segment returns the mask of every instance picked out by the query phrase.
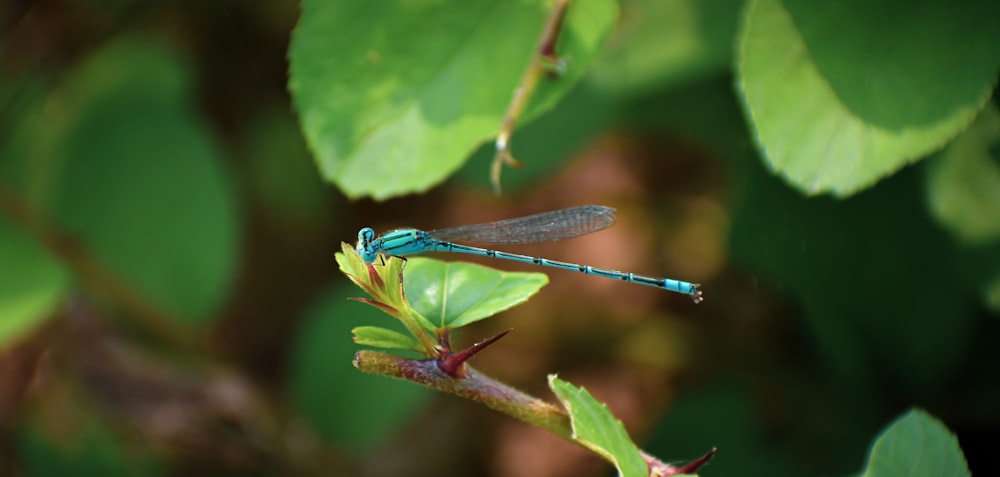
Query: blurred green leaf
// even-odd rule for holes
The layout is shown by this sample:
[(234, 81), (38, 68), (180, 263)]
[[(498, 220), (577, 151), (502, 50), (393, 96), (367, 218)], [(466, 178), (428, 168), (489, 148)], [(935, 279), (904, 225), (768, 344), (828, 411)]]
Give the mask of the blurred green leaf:
[(735, 177), (739, 177), (738, 168), (745, 167), (749, 159), (758, 160), (751, 145), (744, 116), (732, 87), (732, 79), (728, 74), (719, 76), (654, 94), (637, 97), (628, 101), (620, 119), (628, 129), (648, 134), (664, 135), (686, 139), (712, 152), (734, 170), (727, 172)]
[(524, 302), (548, 283), (548, 277), (543, 273), (506, 272), (471, 263), (459, 262), (445, 262), (423, 257), (415, 257), (408, 260), (404, 273), (404, 288), (414, 310), (434, 324), (434, 328), (458, 328), (489, 317)]
[(1000, 296), (998, 286), (1000, 282), (1000, 240), (986, 245), (973, 247), (969, 246), (959, 247), (954, 257), (958, 269), (962, 274), (963, 281), (970, 290), (976, 294), (980, 303), (995, 311), (1000, 311)]
[(974, 310), (981, 298), (955, 259), (956, 247), (943, 230), (934, 223), (920, 204), (924, 193), (923, 171), (913, 167), (854, 197), (842, 201), (827, 197), (805, 198), (765, 171), (761, 164), (742, 169), (742, 194), (731, 224), (729, 243), (734, 262), (752, 271), (766, 288), (775, 288), (790, 295), (801, 305), (816, 342), (813, 347), (822, 353), (844, 382), (859, 386), (887, 385), (935, 394), (943, 391), (936, 383), (960, 369), (969, 350), (976, 318)]
[(852, 194), (943, 146), (969, 124), (991, 94), (1000, 66), (1000, 31), (993, 20), (1000, 17), (1000, 3), (985, 1), (956, 4), (931, 0), (910, 1), (896, 0), (848, 0), (818, 4), (808, 0), (753, 0), (747, 10), (739, 50), (739, 84), (747, 111), (760, 147), (770, 166), (805, 194), (831, 193), (840, 197)]
[(639, 450), (632, 441), (622, 423), (610, 411), (605, 404), (599, 402), (584, 388), (575, 386), (550, 374), (548, 378), (550, 388), (557, 396), (570, 415), (574, 440), (602, 456), (614, 464), (621, 477), (647, 477), (649, 469)]
[(989, 308), (995, 312), (1000, 312), (1000, 274), (991, 280), (985, 287), (985, 302)]
[(14, 193), (26, 196), (26, 189), (34, 169), (46, 166), (37, 159), (50, 156), (61, 132), (60, 124), (44, 114), (46, 103), (51, 87), (48, 80), (37, 76), (26, 76), (18, 78), (9, 78), (0, 74), (0, 185)]
[(295, 409), (324, 438), (348, 449), (359, 451), (372, 447), (402, 427), (423, 405), (431, 393), (427, 389), (412, 383), (361, 373), (351, 363), (357, 348), (350, 339), (352, 329), (373, 323), (393, 321), (375, 308), (346, 299), (354, 293), (352, 288), (338, 287), (326, 291), (308, 310), (301, 321), (291, 344), (290, 373), (290, 390)]
[(967, 131), (945, 149), (941, 156), (929, 162), (927, 170), (928, 187), (927, 196), (930, 210), (938, 221), (966, 243), (972, 245), (980, 245), (1000, 239), (1000, 165), (991, 158), (989, 149), (1000, 142), (1000, 114), (994, 106), (987, 106)]
[[(371, 196), (380, 199), (428, 189), (456, 171), (480, 142), (496, 134), (507, 105), (535, 50), (549, 4), (542, 1), (479, 1), (363, 3), (304, 1), (301, 18), (294, 32), (289, 54), (291, 66), (289, 84), (305, 134), (323, 176), (338, 185), (349, 197)], [(558, 47), (558, 54), (567, 60), (568, 70), (556, 81), (543, 81), (521, 124), (554, 104), (578, 81), (600, 50), (617, 17), (617, 4), (611, 0), (576, 0), (570, 6)]]
[(287, 110), (287, 104), (280, 107), (263, 108), (262, 112), (253, 118), (246, 131), (246, 155), (249, 160), (249, 181), (257, 194), (282, 217), (291, 216), (300, 220), (318, 220), (325, 214), (329, 213), (326, 200), (329, 195), (316, 170), (309, 154), (294, 114)]
[(392, 349), (397, 349), (420, 350), (420, 344), (412, 337), (396, 331), (374, 326), (360, 326), (351, 330), (356, 344), (374, 347)]
[(868, 477), (951, 476), (966, 476), (971, 475), (957, 439), (939, 420), (919, 409), (912, 409), (882, 432), (873, 444), (863, 476)]
[[(773, 431), (769, 429), (766, 416), (762, 415), (757, 387), (742, 370), (739, 376), (725, 377), (678, 396), (661, 422), (656, 426), (644, 447), (646, 451), (659, 456), (678, 456), (684, 459), (692, 459), (715, 447), (720, 449), (705, 468), (707, 475), (716, 476), (737, 475), (779, 477), (798, 477), (814, 473), (817, 466), (826, 462), (803, 462), (809, 458), (798, 456), (778, 445)], [(823, 432), (837, 433), (837, 423), (826, 422), (825, 416), (805, 415), (803, 419), (818, 420), (828, 425)], [(789, 439), (808, 440), (806, 448), (813, 449), (815, 433), (810, 435), (795, 434)], [(830, 439), (836, 444), (841, 444), (840, 439)], [(793, 413), (784, 417), (795, 418)]]
[(4, 214), (0, 213), (0, 262), (3, 270), (0, 274), (0, 354), (17, 340), (52, 316), (52, 312), (61, 302), (67, 283), (67, 276), (59, 263), (46, 253), (33, 237), (10, 222)]
[(51, 159), (38, 158), (29, 194), (38, 199), (62, 230), (81, 240), (91, 252), (154, 303), (192, 324), (207, 322), (226, 297), (235, 272), (238, 244), (235, 193), (209, 129), (194, 112), (189, 66), (164, 45), (145, 37), (129, 36), (116, 39), (88, 57), (78, 69), (69, 75), (54, 102), (61, 106), (52, 112), (68, 114), (51, 119), (68, 124)]
[(82, 424), (75, 435), (71, 436), (64, 442), (60, 439), (50, 439), (41, 433), (38, 426), (26, 427), (19, 430), (16, 442), (18, 454), (18, 460), (26, 474), (35, 477), (61, 477), (69, 475), (83, 477), (149, 477), (167, 475), (164, 465), (152, 456), (150, 452), (140, 447), (126, 442), (92, 417), (82, 417), (78, 412), (74, 417)]
[(637, 94), (653, 88), (668, 89), (679, 84), (728, 71), (732, 62), (734, 41), (744, 0), (623, 0), (620, 26), (609, 44), (608, 51), (595, 66), (591, 77), (597, 86), (620, 93)]

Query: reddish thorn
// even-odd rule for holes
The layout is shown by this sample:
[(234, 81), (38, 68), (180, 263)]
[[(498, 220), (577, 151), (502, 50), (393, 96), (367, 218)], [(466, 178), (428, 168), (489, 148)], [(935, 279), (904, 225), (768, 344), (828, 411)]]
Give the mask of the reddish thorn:
[(680, 474), (690, 474), (694, 473), (711, 459), (718, 450), (717, 448), (713, 448), (704, 455), (682, 467), (678, 468), (677, 471)]
[(463, 366), (466, 361), (479, 352), (491, 345), (510, 332), (513, 329), (508, 329), (492, 337), (476, 343), (465, 349), (457, 353), (450, 354), (444, 358), (438, 361), (438, 365), (441, 370), (453, 378), (460, 378), (464, 376), (464, 371)]

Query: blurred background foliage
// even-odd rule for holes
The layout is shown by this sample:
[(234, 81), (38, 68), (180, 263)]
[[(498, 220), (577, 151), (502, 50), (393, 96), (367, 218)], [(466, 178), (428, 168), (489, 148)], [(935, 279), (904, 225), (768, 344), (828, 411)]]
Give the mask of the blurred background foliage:
[[(974, 474), (1000, 474), (990, 450), (1000, 435), (1000, 319), (1000, 121), (993, 92), (997, 71), (995, 7), (982, 2), (944, 8), (918, 1), (916, 18), (941, 18), (941, 29), (879, 21), (911, 4), (882, 0), (865, 20), (848, 17), (845, 41), (890, 30), (922, 32), (912, 41), (885, 47), (914, 54), (900, 63), (926, 65), (925, 90), (902, 90), (910, 103), (877, 120), (882, 127), (916, 116), (920, 134), (878, 134), (886, 150), (907, 152), (850, 182), (779, 151), (816, 148), (831, 117), (767, 122), (788, 101), (825, 104), (810, 75), (785, 97), (768, 96), (786, 53), (811, 50), (848, 7), (818, 15), (801, 1), (623, 0), (618, 20), (583, 23), (585, 29), (614, 23), (607, 40), (577, 34), (568, 78), (547, 83), (514, 136), (514, 152), (526, 167), (504, 172), (505, 196), (491, 195), (487, 177), (493, 146), (486, 141), (507, 99), (492, 104), (450, 151), (452, 160), (394, 151), (410, 168), (434, 173), (434, 181), (392, 187), (428, 192), (385, 201), (353, 200), (328, 183), (332, 169), (309, 152), (310, 98), (289, 95), (289, 40), (301, 13), (298, 1), (16, 0), (0, 3), (0, 433), (0, 475), (480, 475), (513, 476), (608, 475), (610, 467), (568, 443), (470, 403), (354, 370), (350, 328), (365, 324), (393, 326), (384, 314), (344, 298), (360, 294), (339, 274), (332, 255), (363, 226), (447, 227), (588, 203), (617, 207), (619, 224), (592, 237), (510, 251), (701, 282), (707, 299), (696, 307), (685, 297), (559, 271), (537, 297), (501, 316), (463, 329), (456, 339), (468, 343), (513, 326), (516, 330), (472, 364), (530, 393), (545, 394), (545, 374), (556, 371), (609, 404), (644, 449), (666, 460), (688, 460), (717, 445), (721, 450), (702, 475), (832, 475), (858, 472), (875, 433), (910, 406), (924, 407), (956, 433)], [(366, 34), (412, 59), (420, 39), (378, 36), (370, 26), (399, 16), (404, 2), (373, 7), (312, 0), (301, 11), (333, 11), (333, 37), (298, 38), (320, 43), (306, 61), (347, 54), (376, 60), (356, 40)], [(493, 57), (488, 43), (476, 43), (472, 60), (509, 67), (514, 74), (439, 85), (440, 114), (461, 114), (458, 100), (494, 89), (506, 99), (521, 69), (514, 46)], [(736, 45), (781, 43), (781, 6), (804, 31), (803, 49), (779, 48), (763, 58)], [(491, 33), (517, 24), (512, 35), (532, 47), (545, 4), (526, 1), (526, 25), (495, 12)], [(818, 68), (849, 92), (855, 77), (838, 76), (842, 51), (828, 46), (816, 52)], [(447, 2), (441, 32), (483, 15), (482, 5), (457, 11)], [(386, 91), (366, 93), (362, 85), (332, 92), (380, 106)], [(954, 94), (934, 104), (931, 90), (952, 79)], [(862, 113), (874, 99), (841, 95), (841, 99)], [(435, 25), (433, 17), (399, 18), (395, 26)], [(359, 127), (372, 118), (360, 114), (335, 119)], [(359, 172), (397, 173), (361, 160)], [(498, 269), (530, 270), (518, 264), (487, 262)], [(374, 174), (365, 187), (390, 184)], [(984, 23), (990, 33), (960, 26)]]

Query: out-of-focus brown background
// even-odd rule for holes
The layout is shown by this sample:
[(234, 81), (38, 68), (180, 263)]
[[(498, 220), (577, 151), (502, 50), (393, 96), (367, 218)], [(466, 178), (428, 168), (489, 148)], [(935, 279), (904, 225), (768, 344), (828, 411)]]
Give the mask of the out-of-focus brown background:
[[(338, 272), (332, 255), (363, 226), (441, 228), (591, 203), (618, 208), (618, 223), (600, 234), (558, 243), (510, 247), (509, 251), (703, 283), (705, 302), (695, 306), (683, 295), (548, 269), (550, 284), (525, 305), (457, 332), (456, 342), (470, 343), (511, 327), (514, 331), (471, 364), (529, 393), (548, 396), (544, 378), (549, 372), (587, 388), (621, 418), (641, 447), (665, 460), (688, 461), (717, 446), (720, 452), (702, 475), (827, 475), (857, 472), (877, 431), (911, 406), (924, 407), (956, 432), (974, 473), (985, 476), (998, 469), (987, 450), (1000, 429), (997, 311), (971, 283), (998, 254), (995, 245), (970, 248), (953, 239), (924, 209), (924, 165), (913, 166), (852, 199), (804, 198), (766, 170), (753, 148), (727, 71), (707, 69), (682, 80), (652, 81), (624, 95), (587, 78), (551, 112), (515, 133), (525, 169), (505, 171), (506, 195), (494, 198), (487, 182), (489, 147), (483, 147), (453, 179), (428, 193), (381, 202), (348, 200), (322, 181), (304, 144), (286, 87), (288, 42), (299, 12), (296, 1), (6, 0), (0, 7), (2, 42), (0, 97), (0, 413), (0, 476), (119, 475), (610, 476), (613, 469), (572, 444), (466, 401), (354, 370), (350, 329), (361, 324), (391, 325), (378, 311), (345, 298), (363, 294)], [(481, 260), (496, 269), (539, 271), (523, 264)], [(719, 27), (735, 30), (735, 12)]]

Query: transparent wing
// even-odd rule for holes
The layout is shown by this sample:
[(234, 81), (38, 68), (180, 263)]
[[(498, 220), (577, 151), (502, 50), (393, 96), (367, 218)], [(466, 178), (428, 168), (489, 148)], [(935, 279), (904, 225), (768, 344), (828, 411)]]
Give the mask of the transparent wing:
[(436, 240), (452, 242), (463, 242), (481, 244), (519, 244), (561, 240), (599, 231), (615, 223), (615, 209), (609, 207), (594, 205), (586, 205), (527, 216), (486, 223), (469, 225), (429, 231), (428, 236)]

